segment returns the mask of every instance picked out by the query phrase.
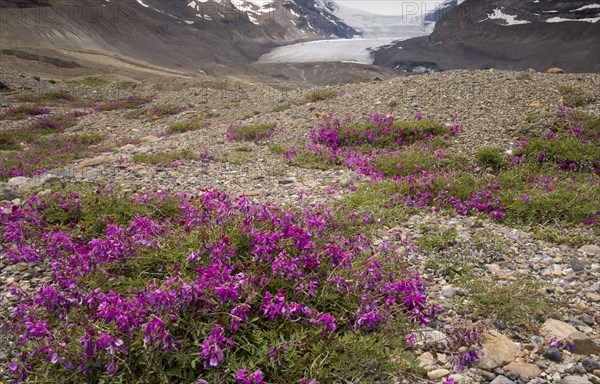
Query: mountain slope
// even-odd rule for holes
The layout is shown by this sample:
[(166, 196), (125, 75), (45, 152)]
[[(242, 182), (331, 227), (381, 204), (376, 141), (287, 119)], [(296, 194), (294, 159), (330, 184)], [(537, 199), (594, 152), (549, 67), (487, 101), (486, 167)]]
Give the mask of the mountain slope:
[(530, 0), (526, 1), (510, 0), (466, 0), (441, 18), (430, 36), (403, 41), (377, 52), (374, 63), (410, 72), (419, 67), (427, 67), (433, 70), (443, 70), (461, 68), (537, 69), (544, 70), (550, 67), (558, 66), (572, 72), (600, 72), (600, 6), (590, 1)]
[(75, 2), (39, 0), (0, 0), (2, 11), (1, 46), (3, 55), (10, 55), (24, 46), (31, 48), (50, 48), (116, 54), (168, 68), (196, 71), (205, 64), (210, 65), (229, 63), (250, 63), (272, 47), (300, 40), (315, 39), (326, 37), (352, 37), (360, 33), (343, 23), (324, 2), (311, 0), (289, 0), (282, 2), (223, 0), (124, 0), (117, 1), (99, 0), (84, 0)]

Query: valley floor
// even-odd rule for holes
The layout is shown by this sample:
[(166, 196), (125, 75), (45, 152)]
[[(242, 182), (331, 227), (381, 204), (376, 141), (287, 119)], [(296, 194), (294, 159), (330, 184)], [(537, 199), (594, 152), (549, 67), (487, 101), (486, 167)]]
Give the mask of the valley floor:
[[(513, 172), (520, 142), (545, 137), (555, 128), (563, 105), (571, 104), (592, 123), (600, 117), (600, 74), (551, 74), (531, 72), (461, 70), (306, 90), (285, 83), (271, 84), (228, 78), (224, 80), (165, 80), (155, 83), (89, 77), (53, 84), (0, 68), (0, 81), (5, 87), (0, 94), (0, 160), (0, 199), (5, 208), (24, 205), (31, 194), (45, 195), (62, 184), (77, 189), (82, 185), (135, 194), (159, 191), (194, 194), (207, 189), (217, 189), (235, 197), (247, 196), (253, 201), (290, 209), (318, 203), (336, 210), (347, 205), (380, 221), (364, 226), (374, 245), (389, 244), (401, 257), (400, 265), (420, 277), (427, 287), (427, 299), (444, 310), (428, 327), (418, 329), (425, 339), (409, 347), (421, 361), (424, 377), (398, 375), (397, 382), (438, 382), (452, 374), (456, 383), (600, 383), (600, 226), (599, 174), (587, 170), (589, 159), (573, 160), (580, 169), (572, 174), (560, 173), (553, 167), (543, 168), (535, 178), (551, 177), (556, 184), (570, 179), (585, 186), (565, 193), (575, 210), (579, 201), (597, 209), (577, 223), (567, 221), (559, 210), (530, 222), (531, 214), (516, 215), (507, 205), (503, 218), (483, 211), (460, 216), (450, 205), (435, 209), (437, 204), (386, 211), (376, 204), (391, 205), (380, 193), (395, 182), (404, 183), (403, 174), (383, 180), (348, 164), (350, 157), (330, 163), (304, 149), (326, 144), (311, 139), (311, 132), (332, 124), (330, 117), (365, 123), (376, 113), (406, 122), (436, 117), (443, 126), (463, 128), (445, 136), (444, 144), (434, 150), (444, 167), (453, 160), (463, 163), (451, 168), (435, 169), (435, 177), (450, 169), (458, 176), (468, 175), (485, 187)], [(456, 371), (452, 358), (461, 354), (443, 343), (454, 328), (474, 325), (489, 334), (501, 333), (495, 343), (484, 340), (479, 348), (480, 362), (464, 371)], [(5, 251), (0, 254), (0, 280), (29, 291), (54, 279), (45, 263), (11, 262)], [(29, 153), (48, 144), (29, 137), (10, 142), (10, 135), (33, 125), (40, 129), (40, 118), (56, 119), (58, 128), (42, 133), (53, 140), (76, 136), (90, 139), (65, 162), (64, 148)], [(15, 349), (15, 336), (0, 329), (0, 378), (7, 375), (6, 361), (11, 359)], [(7, 320), (20, 299), (3, 283), (0, 301), (1, 320)], [(562, 361), (548, 353), (548, 341), (567, 337), (576, 343), (576, 353), (558, 349)], [(539, 209), (555, 195), (542, 195), (543, 181), (537, 188), (518, 185), (514, 193), (540, 198)], [(22, 104), (47, 107), (51, 112), (14, 117)], [(242, 140), (242, 136), (267, 125), (274, 131), (257, 140)], [(481, 148), (496, 147), (500, 165), (482, 158)], [(411, 147), (416, 156), (429, 151), (429, 137)], [(587, 142), (598, 144), (600, 123)], [(375, 148), (378, 156), (403, 156)], [(546, 322), (550, 317), (562, 320), (553, 328)], [(60, 116), (72, 118), (74, 122), (63, 125)], [(36, 167), (48, 169), (36, 176)]]

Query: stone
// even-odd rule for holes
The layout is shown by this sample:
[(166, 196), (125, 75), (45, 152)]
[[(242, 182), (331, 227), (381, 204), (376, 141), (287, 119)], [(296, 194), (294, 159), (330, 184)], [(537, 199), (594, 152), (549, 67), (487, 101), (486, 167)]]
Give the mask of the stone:
[(537, 101), (534, 101), (529, 104), (529, 107), (534, 108), (541, 108), (542, 106), (541, 102)]
[(541, 333), (548, 339), (553, 337), (566, 340), (572, 341), (574, 345), (572, 352), (576, 354), (585, 355), (600, 354), (600, 346), (590, 337), (578, 331), (572, 326), (561, 321), (553, 319), (549, 319), (541, 326)]
[(467, 382), (467, 378), (464, 376), (460, 374), (454, 374), (449, 376), (449, 379), (453, 379), (454, 380), (454, 384), (466, 384)]
[(514, 381), (511, 380), (504, 376), (498, 376), (489, 384), (514, 384)]
[(592, 374), (589, 374), (588, 376), (588, 380), (594, 384), (600, 384), (600, 377), (597, 376)]
[(582, 359), (581, 363), (585, 370), (590, 373), (594, 372), (596, 370), (600, 370), (600, 362), (595, 360), (591, 358), (587, 358), (583, 360)]
[(578, 259), (572, 259), (570, 263), (572, 268), (574, 272), (579, 272), (584, 270), (592, 264), (590, 262)]
[(600, 246), (594, 244), (590, 244), (580, 247), (579, 250), (580, 252), (592, 255), (600, 255)]
[(556, 67), (551, 67), (553, 68), (549, 68), (546, 72), (550, 74), (562, 74), (566, 73), (563, 69)]
[(148, 136), (141, 137), (139, 140), (140, 143), (154, 142), (160, 140), (160, 138), (154, 135), (146, 135)]
[(447, 339), (447, 335), (439, 331), (429, 328), (425, 328), (419, 330), (415, 332), (416, 338), (415, 344), (419, 345), (428, 343), (433, 342), (443, 342)]
[(129, 150), (135, 148), (135, 145), (131, 144), (127, 144), (122, 146), (118, 149), (123, 150)]
[(450, 373), (449, 370), (445, 369), (437, 369), (427, 372), (427, 375), (430, 380), (436, 380), (446, 376)]
[(579, 376), (567, 376), (563, 378), (563, 384), (592, 384), (587, 378)]
[(476, 362), (476, 366), (481, 369), (489, 370), (506, 365), (513, 361), (517, 354), (518, 349), (515, 343), (502, 334), (494, 330), (492, 330), (484, 333), (481, 338), (481, 347), (479, 355), (480, 359)]
[(561, 351), (557, 348), (550, 348), (545, 351), (544, 350), (543, 356), (547, 359), (554, 362), (560, 363), (563, 361), (563, 357)]
[(494, 321), (494, 325), (495, 325), (497, 329), (502, 330), (506, 329), (507, 327), (507, 325), (505, 321), (501, 319), (497, 319)]
[(519, 375), (516, 373), (512, 371), (509, 371), (504, 374), (505, 377), (513, 381), (516, 381), (518, 379)]
[(26, 177), (20, 176), (16, 177), (13, 177), (8, 180), (8, 184), (12, 186), (19, 186), (28, 183), (30, 179)]
[(594, 317), (587, 314), (584, 314), (580, 316), (580, 319), (585, 323), (590, 326), (592, 326), (595, 324), (595, 320)]
[(18, 193), (16, 191), (12, 186), (7, 183), (3, 182), (0, 182), (0, 200), (3, 200), (10, 201), (19, 197)]
[(537, 365), (528, 363), (520, 362), (511, 362), (511, 363), (503, 367), (504, 370), (513, 372), (519, 375), (525, 375), (530, 378), (539, 376), (543, 372)]
[(250, 197), (254, 197), (262, 195), (260, 190), (247, 190), (249, 191), (245, 191), (237, 193), (236, 196), (239, 197), (245, 196)]
[(456, 293), (457, 289), (453, 287), (449, 286), (446, 286), (442, 288), (441, 292), (443, 297), (450, 299), (454, 297)]
[(114, 158), (110, 156), (99, 156), (97, 157), (84, 160), (78, 164), (76, 168), (79, 169), (83, 169), (88, 167), (92, 167), (104, 164), (110, 162), (114, 160)]
[(435, 359), (434, 358), (431, 352), (426, 352), (422, 354), (418, 357), (418, 359), (421, 367), (426, 370), (431, 370), (433, 367)]
[(490, 381), (494, 380), (495, 379), (497, 375), (491, 372), (480, 370), (477, 373), (485, 379), (485, 380)]
[(600, 345), (593, 339), (585, 334), (580, 332), (576, 332), (569, 335), (567, 339), (573, 342), (573, 348), (572, 353), (583, 355), (600, 355)]
[(594, 292), (586, 292), (585, 296), (589, 299), (595, 302), (596, 302), (600, 301), (600, 295)]
[(553, 337), (561, 339), (567, 339), (570, 334), (577, 332), (577, 330), (572, 326), (568, 324), (558, 320), (553, 319), (549, 319), (541, 326), (541, 332), (546, 338)]

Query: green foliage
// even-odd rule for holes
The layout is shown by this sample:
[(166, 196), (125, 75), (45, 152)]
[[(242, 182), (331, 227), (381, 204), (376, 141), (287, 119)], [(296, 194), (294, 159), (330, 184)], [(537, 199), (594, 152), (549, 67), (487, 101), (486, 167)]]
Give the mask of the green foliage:
[(516, 78), (516, 80), (525, 81), (529, 81), (533, 80), (533, 78), (531, 74), (527, 73), (520, 73)]
[(592, 214), (600, 211), (600, 202), (598, 198), (600, 194), (600, 186), (595, 175), (573, 173), (568, 175), (564, 175), (553, 167), (540, 166), (533, 164), (527, 164), (518, 168), (506, 171), (501, 174), (499, 179), (501, 188), (499, 195), (503, 205), (507, 207), (505, 214), (505, 219), (515, 224), (528, 225), (558, 223), (565, 227), (577, 227)]
[(102, 78), (96, 77), (86, 77), (82, 79), (72, 80), (67, 81), (67, 83), (75, 85), (82, 85), (86, 86), (97, 87), (104, 86), (110, 84), (110, 81)]
[(232, 126), (228, 129), (227, 134), (230, 141), (259, 141), (264, 139), (269, 138), (274, 134), (274, 128), (273, 124), (251, 124), (247, 125), (242, 125)]
[(563, 98), (563, 105), (573, 108), (582, 107), (587, 105), (595, 101), (595, 99), (593, 95), (581, 89), (571, 86), (567, 86), (563, 85), (558, 87), (559, 91)]
[(248, 152), (231, 150), (233, 151), (224, 151), (220, 153), (217, 157), (217, 161), (238, 165), (248, 164), (254, 161), (255, 157)]
[(488, 147), (490, 146), (478, 149), (475, 155), (477, 161), (480, 166), (484, 168), (490, 168), (495, 171), (497, 171), (508, 165), (508, 163), (501, 149), (496, 147)]
[(202, 128), (203, 128), (203, 124), (202, 124), (198, 122), (178, 122), (180, 123), (175, 123), (170, 126), (167, 130), (167, 133), (171, 134), (174, 133), (181, 133), (198, 130)]
[(429, 227), (428, 225), (420, 228), (425, 233), (415, 242), (422, 249), (426, 251), (441, 251), (449, 248), (456, 244), (458, 233), (455, 228), (444, 228), (437, 226)]
[(41, 94), (29, 94), (21, 95), (18, 99), (24, 102), (42, 102), (40, 101), (49, 102), (63, 102), (70, 101), (74, 100), (74, 98), (69, 91), (63, 90), (55, 90), (51, 91)]
[(402, 223), (409, 218), (411, 214), (418, 213), (419, 209), (406, 207), (402, 204), (395, 204), (393, 201), (398, 192), (398, 184), (393, 182), (385, 182), (374, 185), (366, 185), (360, 187), (353, 193), (336, 202), (336, 207), (343, 211), (347, 209), (355, 212), (360, 216), (368, 216), (368, 223), (372, 223), (378, 222), (389, 227), (394, 227)]
[(598, 145), (600, 141), (592, 142), (584, 142), (577, 138), (573, 137), (565, 137), (555, 140), (550, 140), (535, 138), (528, 141), (527, 146), (523, 149), (515, 151), (515, 155), (523, 155), (523, 154), (536, 156), (541, 152), (546, 153), (542, 161), (546, 162), (559, 163), (564, 161), (569, 164), (576, 164), (578, 169), (584, 171), (591, 171), (595, 168), (595, 163), (600, 157), (600, 148)]
[(417, 147), (412, 148), (397, 152), (393, 152), (386, 156), (378, 156), (374, 162), (377, 167), (377, 171), (382, 173), (386, 177), (394, 175), (401, 176), (405, 176), (409, 174), (416, 174), (425, 169), (429, 170), (433, 170), (441, 167), (442, 163), (439, 159), (431, 155), (430, 151)]
[(307, 95), (305, 99), (305, 103), (321, 101), (333, 98), (339, 95), (339, 91), (335, 89), (329, 88), (323, 88), (325, 89), (316, 90)]
[(337, 159), (333, 159), (324, 152), (308, 151), (301, 151), (291, 159), (291, 164), (301, 168), (322, 170), (337, 169), (342, 168), (342, 164)]
[(197, 159), (197, 155), (192, 151), (187, 149), (182, 151), (166, 152), (137, 154), (132, 157), (132, 161), (138, 161), (144, 163), (158, 165), (156, 164), (169, 165), (174, 161), (189, 160), (193, 160)]
[(444, 125), (438, 120), (432, 120), (425, 119), (413, 121), (394, 121), (393, 125), (390, 129), (382, 125), (373, 122), (352, 124), (345, 126), (343, 130), (339, 135), (339, 142), (340, 146), (355, 148), (363, 152), (371, 152), (372, 149), (385, 149), (394, 150), (398, 148), (399, 144), (405, 146), (429, 139), (437, 147), (443, 147), (439, 140), (433, 141), (434, 137), (450, 133), (450, 128)]
[(17, 150), (20, 143), (26, 143), (31, 142), (34, 138), (33, 134), (30, 130), (16, 129), (8, 129), (6, 130), (0, 130), (0, 150)]
[(490, 279), (479, 277), (473, 274), (465, 274), (458, 278), (457, 284), (470, 291), (462, 304), (465, 310), (477, 315), (484, 315), (489, 318), (490, 314), (494, 315), (506, 321), (517, 324), (530, 323), (542, 319), (560, 317), (560, 306), (550, 300), (541, 290), (541, 284), (530, 277), (519, 275), (513, 280), (505, 284), (501, 284)]

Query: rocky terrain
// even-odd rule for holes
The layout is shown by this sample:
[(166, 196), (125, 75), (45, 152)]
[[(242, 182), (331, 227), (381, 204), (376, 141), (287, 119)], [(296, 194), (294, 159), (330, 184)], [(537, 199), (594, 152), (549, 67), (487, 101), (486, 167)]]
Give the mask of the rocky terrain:
[(386, 66), (409, 72), (416, 67), (426, 67), (432, 70), (442, 70), (468, 68), (479, 69), (495, 68), (500, 69), (523, 70), (530, 68), (543, 71), (551, 67), (560, 67), (571, 72), (600, 72), (600, 38), (599, 7), (591, 1), (484, 1), (466, 0), (442, 16), (431, 35), (399, 42), (378, 52), (375, 56), (375, 64)]
[[(378, 112), (410, 121), (417, 111), (449, 123), (453, 114), (464, 127), (458, 135), (450, 137), (446, 151), (464, 155), (464, 161), (475, 167), (477, 150), (489, 145), (510, 153), (525, 132), (536, 132), (565, 102), (565, 88), (590, 96), (581, 110), (593, 116), (600, 116), (599, 98), (600, 76), (593, 74), (553, 75), (539, 72), (477, 71), (458, 70), (428, 75), (375, 80), (320, 89), (298, 89), (293, 85), (261, 83), (231, 78), (223, 80), (169, 76), (161, 80), (120, 82), (117, 78), (79, 78), (69, 82), (44, 82), (13, 70), (2, 69), (0, 79), (3, 85), (0, 116), (19, 104), (18, 96), (63, 91), (75, 96), (81, 107), (58, 103), (50, 107), (57, 113), (68, 113), (76, 108), (91, 113), (80, 116), (75, 124), (54, 135), (100, 135), (102, 142), (82, 157), (57, 165), (34, 177), (7, 177), (0, 187), (4, 208), (23, 205), (32, 193), (44, 195), (61, 184), (108, 188), (131, 193), (144, 193), (159, 190), (196, 194), (200, 190), (215, 188), (233, 196), (246, 196), (257, 202), (269, 202), (284, 208), (304, 204), (320, 203), (332, 207), (371, 185), (372, 180), (346, 167), (318, 169), (296, 166), (283, 156), (290, 147), (305, 148), (312, 130), (318, 128), (327, 114), (360, 120)], [(403, 256), (403, 266), (420, 275), (428, 290), (428, 300), (444, 308), (438, 319), (419, 331), (412, 350), (424, 369), (425, 377), (398, 377), (396, 382), (440, 382), (451, 377), (454, 383), (556, 383), (575, 384), (600, 383), (600, 238), (593, 228), (578, 226), (569, 230), (549, 224), (520, 227), (477, 215), (464, 216), (425, 208), (394, 225), (385, 225), (368, 234), (376, 244), (394, 242)], [(38, 263), (11, 263), (5, 253), (0, 258), (3, 321), (19, 301), (9, 288), (15, 283), (26, 292), (52, 280), (48, 266)], [(475, 366), (457, 372), (447, 340), (451, 328), (475, 323), (483, 333)], [(230, 124), (272, 125), (276, 133), (260, 141), (229, 141)], [(86, 100), (118, 100), (134, 95), (152, 100), (137, 109), (90, 108)], [(9, 375), (5, 363), (14, 356), (16, 336), (0, 330), (0, 379)], [(33, 115), (23, 120), (1, 120), (0, 132), (22, 127), (36, 119)], [(526, 314), (537, 313), (540, 302), (527, 300), (535, 292), (551, 305), (542, 309), (545, 314), (531, 318)], [(145, 155), (163, 156), (172, 153), (188, 153), (184, 157), (152, 162), (143, 160)], [(198, 129), (178, 134), (170, 127), (189, 122), (199, 122)], [(474, 281), (455, 279), (467, 265)], [(573, 342), (573, 349), (546, 343), (553, 340)], [(509, 291), (480, 292), (487, 283)], [(156, 106), (185, 106), (167, 113)], [(420, 250), (408, 251), (407, 239), (419, 245)], [(450, 232), (450, 240), (433, 236)], [(528, 282), (537, 284), (534, 290), (527, 290)], [(12, 153), (4, 151), (3, 163)], [(27, 143), (21, 143), (21, 150), (27, 151)], [(541, 122), (531, 116), (542, 116)]]

